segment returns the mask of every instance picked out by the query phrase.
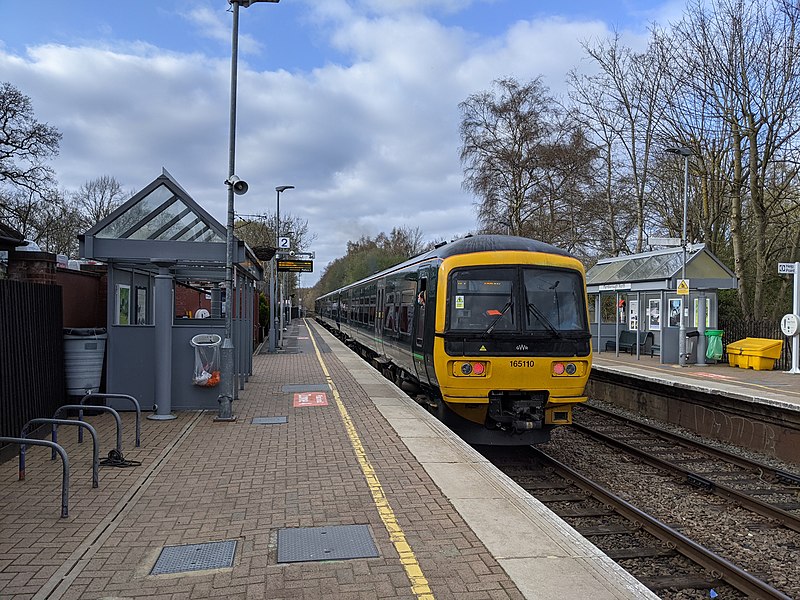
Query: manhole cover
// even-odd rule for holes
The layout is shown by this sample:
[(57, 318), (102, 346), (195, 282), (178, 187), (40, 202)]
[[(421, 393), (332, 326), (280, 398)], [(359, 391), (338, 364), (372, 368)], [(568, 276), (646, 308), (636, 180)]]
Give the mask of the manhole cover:
[(279, 529), (278, 534), (278, 563), (312, 561), (356, 559), (378, 557), (378, 552), (367, 525), (350, 525), (326, 527)]
[(288, 420), (286, 416), (280, 416), (276, 417), (258, 417), (252, 418), (251, 424), (267, 425), (276, 424), (282, 424), (287, 423)]
[(163, 548), (159, 557), (150, 574), (156, 575), (232, 567), (236, 546), (236, 541), (224, 541), (199, 544), (176, 546), (167, 546)]

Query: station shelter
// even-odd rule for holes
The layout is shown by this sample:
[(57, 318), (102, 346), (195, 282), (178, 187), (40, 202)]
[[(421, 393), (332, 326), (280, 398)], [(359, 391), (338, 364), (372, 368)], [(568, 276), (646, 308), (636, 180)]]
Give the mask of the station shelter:
[[(219, 375), (199, 379), (195, 376), (198, 356), (196, 340), (202, 340), (203, 359), (218, 354), (215, 349), (225, 339), (226, 228), (196, 203), (164, 168), (162, 174), (114, 211), (80, 236), (81, 257), (108, 263), (107, 303), (106, 392), (132, 395), (147, 409), (153, 404), (154, 418), (171, 418), (171, 410), (217, 409), (222, 386), (218, 385)], [(256, 283), (263, 279), (263, 269), (253, 253), (243, 241), (234, 238), (232, 316), (235, 372), (234, 401), (252, 371), (252, 342), (255, 312), (257, 308)], [(210, 300), (210, 309), (197, 310), (190, 318), (175, 309), (176, 286), (189, 287)], [(203, 368), (212, 371), (216, 365), (204, 364)]]
[[(706, 345), (706, 331), (717, 330), (718, 318), (718, 290), (738, 288), (738, 280), (732, 271), (728, 268), (702, 244), (694, 244), (686, 249), (685, 277), (682, 276), (684, 255), (682, 247), (602, 259), (586, 272), (593, 348), (595, 352), (618, 351), (620, 334), (624, 332), (636, 332), (634, 347), (627, 350), (636, 355), (659, 355), (661, 363), (679, 364), (679, 341), (680, 315), (684, 314), (687, 337), (687, 353), (692, 352), (691, 363), (699, 356), (702, 363)], [(688, 282), (680, 291), (689, 293), (678, 294), (681, 280)], [(631, 335), (623, 333), (623, 338), (632, 339)]]

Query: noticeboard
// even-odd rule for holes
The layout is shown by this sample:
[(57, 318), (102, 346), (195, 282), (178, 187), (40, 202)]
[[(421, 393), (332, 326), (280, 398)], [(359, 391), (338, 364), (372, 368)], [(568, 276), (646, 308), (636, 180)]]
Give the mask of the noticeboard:
[(277, 262), (277, 270), (280, 272), (313, 272), (313, 260), (285, 259), (279, 259)]

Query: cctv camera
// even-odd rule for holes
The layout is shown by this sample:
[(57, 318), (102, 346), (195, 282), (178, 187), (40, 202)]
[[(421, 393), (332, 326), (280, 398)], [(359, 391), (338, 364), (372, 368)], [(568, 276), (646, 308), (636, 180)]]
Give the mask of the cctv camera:
[(236, 176), (232, 175), (225, 183), (232, 187), (234, 193), (238, 195), (242, 195), (246, 193), (249, 187), (247, 183)]
[(294, 250), (290, 250), (289, 253), (290, 256), (294, 256), (295, 254)]

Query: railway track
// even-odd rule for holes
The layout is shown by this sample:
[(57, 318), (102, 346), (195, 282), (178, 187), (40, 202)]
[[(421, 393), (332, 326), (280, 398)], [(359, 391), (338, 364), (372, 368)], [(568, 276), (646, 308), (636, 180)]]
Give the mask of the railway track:
[(560, 434), (542, 448), (485, 450), (488, 458), (517, 482), (574, 527), (661, 597), (673, 600), (704, 597), (739, 598), (800, 598), (800, 577), (795, 573), (800, 556), (800, 495), (796, 475), (703, 445), (651, 426), (639, 427), (639, 423), (627, 423), (617, 415), (582, 410), (576, 417), (577, 425), (559, 430)]
[[(800, 533), (800, 476), (683, 436), (655, 426), (640, 422), (595, 406), (582, 407), (579, 417), (573, 425), (575, 429), (609, 445), (615, 446), (655, 467), (685, 478), (687, 483), (733, 501), (758, 514), (776, 521), (783, 526)], [(583, 421), (593, 421), (591, 425)]]

